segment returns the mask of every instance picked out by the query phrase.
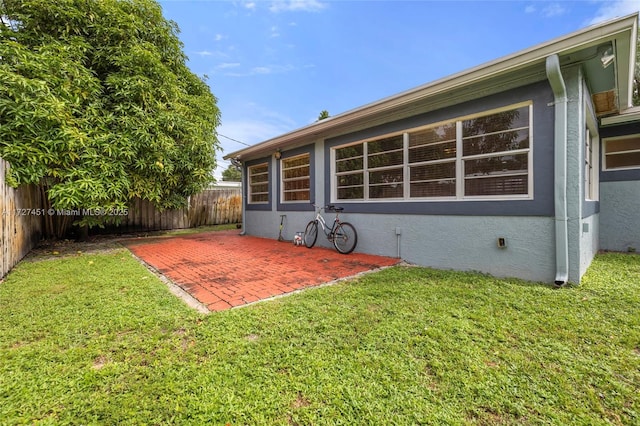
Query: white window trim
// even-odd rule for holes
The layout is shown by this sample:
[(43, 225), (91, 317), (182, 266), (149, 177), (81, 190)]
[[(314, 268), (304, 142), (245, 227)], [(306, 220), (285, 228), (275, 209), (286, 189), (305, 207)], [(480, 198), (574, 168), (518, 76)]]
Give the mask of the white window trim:
[(603, 140), (603, 171), (614, 171), (631, 170), (635, 170), (640, 169), (640, 165), (636, 166), (622, 167), (607, 168), (607, 155), (616, 155), (628, 153), (636, 152), (640, 151), (640, 148), (636, 150), (630, 150), (626, 151), (618, 152), (614, 154), (607, 154), (607, 146), (608, 142), (626, 139), (636, 138), (640, 138), (640, 133), (636, 134), (632, 134), (628, 135), (605, 138)]
[[(330, 151), (331, 193), (331, 202), (368, 203), (374, 202), (378, 203), (410, 202), (484, 201), (523, 200), (532, 200), (534, 196), (534, 171), (533, 166), (534, 148), (533, 131), (534, 127), (533, 102), (529, 100), (493, 109), (440, 121), (426, 125), (386, 134), (379, 135), (338, 146), (332, 147)], [(463, 149), (462, 126), (463, 121), (520, 108), (529, 106), (529, 147), (525, 149), (506, 151), (507, 155), (528, 153), (528, 193), (519, 195), (507, 195), (469, 196), (464, 195), (464, 160), (469, 159), (497, 156), (501, 153), (482, 154), (466, 157), (462, 156)], [(409, 134), (456, 122), (456, 195), (443, 197), (410, 197), (409, 169), (412, 164), (408, 164)], [(404, 170), (404, 198), (369, 198), (369, 171), (367, 167), (367, 143), (399, 135), (403, 135), (404, 147), (403, 145), (404, 159), (402, 166)], [(338, 191), (335, 154), (337, 149), (363, 144), (363, 165), (364, 199), (338, 199), (337, 195)], [(389, 166), (394, 169), (399, 166)]]
[(599, 151), (598, 136), (596, 136), (588, 125), (585, 131), (585, 142), (584, 146), (585, 152), (585, 167), (586, 169), (587, 151), (591, 147), (590, 163), (591, 177), (590, 182), (588, 182), (588, 177), (584, 170), (585, 176), (583, 177), (584, 183), (584, 190), (585, 200), (590, 201), (599, 201)]
[[(590, 146), (591, 150), (591, 179), (590, 186), (587, 182), (587, 175), (583, 176), (584, 190), (584, 199), (587, 201), (599, 201), (599, 191), (600, 149), (597, 119), (593, 105), (590, 97), (585, 97), (584, 108), (585, 119), (584, 136), (585, 140), (581, 147), (586, 151)], [(583, 154), (583, 161), (586, 161), (586, 152)], [(584, 175), (584, 166), (581, 171)]]
[[(311, 198), (311, 157), (310, 153), (305, 153), (297, 155), (280, 159), (280, 203), (285, 204), (308, 203)], [(309, 160), (309, 164), (305, 167), (309, 167), (309, 175), (306, 177), (309, 181), (309, 188), (306, 190), (309, 194), (309, 200), (299, 200), (285, 201), (285, 192), (301, 192), (302, 190), (289, 191), (285, 191), (285, 181), (291, 181), (302, 180), (306, 178), (294, 178), (285, 180), (284, 175), (285, 168), (284, 167), (284, 161), (293, 160), (307, 156)], [(298, 166), (296, 167), (288, 168), (287, 170), (304, 167), (306, 166)]]
[[(268, 198), (270, 181), (269, 176), (269, 164), (266, 162), (263, 163), (257, 164), (252, 165), (247, 168), (247, 179), (248, 183), (247, 184), (248, 198), (247, 203), (252, 205), (269, 204)], [(266, 172), (257, 174), (258, 175), (267, 175), (267, 181), (260, 184), (267, 184), (267, 191), (259, 192), (252, 192), (251, 176), (252, 178), (251, 170), (259, 167), (263, 167), (266, 166), (267, 170)], [(267, 196), (267, 201), (252, 201), (253, 195), (264, 195), (265, 193)]]

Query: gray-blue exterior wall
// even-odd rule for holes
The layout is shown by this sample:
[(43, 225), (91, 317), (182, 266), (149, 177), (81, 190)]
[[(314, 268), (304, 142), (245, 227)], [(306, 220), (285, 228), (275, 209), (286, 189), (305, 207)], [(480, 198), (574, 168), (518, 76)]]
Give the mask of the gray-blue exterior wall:
[[(312, 167), (312, 200), (319, 204), (331, 203), (331, 149), (339, 145), (458, 117), (529, 100), (533, 101), (533, 199), (528, 200), (357, 202), (336, 204), (346, 207), (343, 219), (354, 224), (359, 232), (359, 242), (356, 251), (401, 258), (409, 262), (442, 269), (475, 270), (503, 277), (517, 277), (533, 281), (553, 282), (555, 274), (554, 202), (554, 114), (553, 95), (547, 81), (542, 81), (454, 106), (325, 140), (318, 140), (295, 151), (283, 151), (283, 157), (310, 151)], [(286, 214), (283, 236), (290, 240), (296, 232), (303, 231), (306, 224), (312, 217), (309, 205), (282, 203), (279, 199), (279, 182), (278, 161), (269, 157), (251, 163), (269, 162), (272, 181), (269, 208), (264, 211), (262, 207), (246, 205), (246, 233), (271, 238), (278, 237), (280, 214)], [(573, 228), (575, 260), (580, 261), (580, 240), (577, 223)], [(573, 268), (572, 281), (579, 281), (582, 268), (578, 265)], [(499, 248), (496, 243), (499, 237), (506, 239), (507, 248)], [(597, 229), (597, 221), (591, 215), (586, 219)], [(319, 245), (329, 247), (329, 243), (318, 238)], [(570, 141), (570, 149), (574, 148), (580, 141)], [(577, 84), (580, 79), (576, 76), (570, 84)]]
[(548, 105), (553, 102), (553, 95), (547, 81), (543, 81), (440, 110), (385, 124), (361, 131), (329, 139), (325, 142), (325, 152), (324, 171), (325, 177), (324, 196), (326, 200), (331, 200), (330, 155), (331, 148), (348, 143), (430, 124), (530, 100), (533, 101), (533, 160), (534, 196), (532, 200), (445, 201), (427, 202), (422, 201), (372, 202), (341, 202), (336, 204), (344, 207), (350, 212), (386, 214), (409, 214), (509, 216), (513, 215), (534, 216), (554, 216), (553, 183), (553, 142), (554, 138), (553, 125), (554, 120), (553, 107)]
[[(604, 250), (619, 251), (640, 251), (640, 167), (639, 169), (600, 171), (600, 201), (601, 205), (600, 216), (600, 248)], [(605, 127), (600, 130), (600, 139), (628, 135), (640, 134), (640, 122), (633, 122), (619, 125)], [(601, 164), (604, 164), (603, 160), (601, 156)]]

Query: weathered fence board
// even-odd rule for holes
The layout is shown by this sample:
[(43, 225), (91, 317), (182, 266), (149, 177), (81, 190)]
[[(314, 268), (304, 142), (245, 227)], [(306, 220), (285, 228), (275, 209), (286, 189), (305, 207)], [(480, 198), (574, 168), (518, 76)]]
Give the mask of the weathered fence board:
[(43, 207), (39, 190), (34, 186), (22, 186), (16, 189), (9, 187), (5, 180), (5, 174), (9, 164), (1, 158), (0, 161), (0, 278), (4, 277), (14, 265), (18, 263), (40, 240), (42, 233), (43, 216), (47, 214)]
[[(119, 226), (109, 226), (100, 232), (129, 232), (180, 229), (211, 225), (240, 223), (242, 219), (241, 200), (241, 189), (212, 188), (190, 197), (188, 208), (161, 211), (155, 208), (152, 203), (139, 199), (132, 202), (127, 216), (123, 217)], [(23, 186), (17, 189), (9, 187), (5, 180), (5, 174), (9, 164), (0, 158), (0, 280), (42, 239), (46, 219), (55, 225), (55, 216), (50, 214), (41, 191), (37, 186)]]
[(191, 228), (201, 226), (240, 223), (242, 219), (241, 202), (241, 189), (209, 189), (190, 197), (188, 208), (165, 210), (161, 211), (155, 208), (151, 202), (138, 199), (131, 203), (128, 215), (122, 218), (121, 223), (116, 226), (109, 226), (106, 230), (116, 232), (151, 231)]

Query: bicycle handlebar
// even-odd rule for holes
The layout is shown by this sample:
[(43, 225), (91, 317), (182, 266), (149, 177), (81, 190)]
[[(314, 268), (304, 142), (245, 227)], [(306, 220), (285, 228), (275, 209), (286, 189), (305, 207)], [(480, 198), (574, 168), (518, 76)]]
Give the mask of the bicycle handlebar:
[(324, 210), (322, 209), (330, 211), (342, 212), (345, 209), (342, 207), (337, 207), (333, 205), (328, 205), (321, 207), (314, 204), (311, 205), (315, 206), (313, 207), (322, 210)]

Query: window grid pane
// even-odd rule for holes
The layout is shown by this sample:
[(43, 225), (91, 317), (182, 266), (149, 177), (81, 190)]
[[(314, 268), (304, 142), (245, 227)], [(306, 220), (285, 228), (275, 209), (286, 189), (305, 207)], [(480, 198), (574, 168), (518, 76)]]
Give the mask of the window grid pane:
[(249, 194), (249, 204), (258, 203), (267, 203), (269, 194), (269, 183), (268, 164), (259, 164), (261, 165), (252, 166), (248, 168), (249, 182), (248, 188)]
[(404, 198), (404, 170), (403, 166), (404, 162), (404, 138), (403, 134), (367, 142), (366, 144), (368, 179), (368, 198), (375, 199)]
[(282, 202), (310, 201), (310, 154), (303, 155), (281, 160), (282, 172)]
[(364, 198), (364, 143), (342, 147), (335, 150), (337, 179), (337, 199), (344, 200), (359, 200)]
[(456, 141), (448, 141), (450, 142), (436, 143), (427, 145), (412, 147), (409, 148), (409, 163), (413, 163), (446, 159), (452, 158), (456, 158)]
[(409, 140), (409, 147), (428, 145), (445, 142), (454, 141), (456, 140), (456, 127), (455, 122), (453, 122), (428, 129), (419, 131), (411, 134)]
[(409, 134), (409, 146), (408, 150), (409, 176), (410, 181), (409, 198), (451, 197), (456, 195), (456, 165), (455, 161), (457, 153), (456, 130), (456, 123), (452, 122), (435, 127)]
[(529, 128), (529, 106), (525, 106), (520, 108), (500, 112), (483, 116), (468, 120), (463, 120), (463, 132), (462, 137), (465, 138), (472, 136), (479, 136), (502, 132), (509, 129)]
[(417, 166), (412, 166), (410, 169), (410, 179), (412, 183), (417, 182), (432, 181), (436, 180), (451, 179), (455, 180), (456, 168), (455, 162), (448, 162), (444, 163), (428, 164)]
[(528, 182), (528, 175), (509, 175), (511, 176), (488, 177), (465, 179), (465, 195), (470, 196), (483, 196), (500, 194), (501, 195), (522, 195), (527, 194)]
[(528, 128), (512, 131), (508, 131), (475, 137), (471, 137), (463, 139), (463, 156), (469, 156), (491, 153), (504, 152), (529, 148), (529, 133)]
[(367, 142), (367, 150), (368, 154), (372, 154), (384, 152), (394, 151), (403, 149), (403, 136), (401, 135), (391, 137), (377, 140), (373, 141)]
[(606, 147), (607, 153), (624, 152), (632, 151), (636, 151), (640, 150), (640, 136), (633, 137), (615, 140), (607, 140)]
[(464, 161), (464, 165), (465, 177), (479, 177), (492, 175), (509, 174), (517, 173), (518, 172), (526, 174), (528, 165), (528, 154), (517, 154), (519, 155), (499, 156)]
[(352, 187), (346, 187), (338, 188), (338, 199), (347, 200), (359, 200), (364, 198), (364, 186), (356, 186)]
[(517, 108), (462, 121), (462, 155), (464, 182), (464, 196), (486, 196), (527, 195), (529, 191), (528, 179), (529, 171), (530, 142), (529, 137), (529, 106)]
[(436, 197), (451, 197), (456, 195), (456, 182), (454, 178), (453, 180), (423, 181), (425, 182), (412, 182), (410, 188), (410, 196), (413, 198)]
[(626, 168), (640, 168), (640, 151), (636, 152), (628, 153), (623, 154), (612, 154), (608, 155), (606, 159), (606, 163), (607, 169)]
[[(358, 199), (451, 197), (461, 199), (468, 196), (526, 196), (530, 194), (530, 161), (531, 151), (530, 128), (530, 105), (524, 106), (476, 117), (472, 119), (453, 121), (429, 128), (335, 149), (335, 160), (337, 187), (336, 199)], [(458, 189), (457, 177), (465, 180)], [(463, 152), (458, 152), (459, 143)], [(459, 164), (462, 170), (456, 170)]]
[(605, 162), (606, 170), (613, 169), (619, 169), (640, 168), (640, 134), (632, 136), (610, 140), (606, 140), (605, 145)]

